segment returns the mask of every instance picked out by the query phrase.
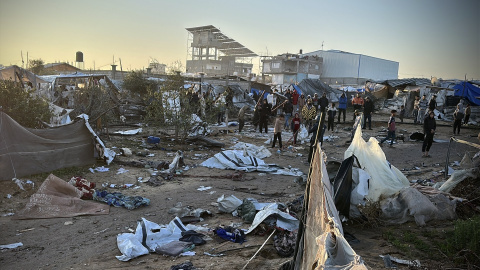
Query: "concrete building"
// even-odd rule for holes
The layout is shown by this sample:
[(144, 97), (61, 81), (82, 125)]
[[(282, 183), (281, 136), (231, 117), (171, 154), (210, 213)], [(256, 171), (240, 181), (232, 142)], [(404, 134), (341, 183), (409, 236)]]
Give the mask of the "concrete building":
[(316, 56), (323, 59), (323, 68), (320, 76), (321, 80), (328, 84), (336, 84), (347, 85), (345, 84), (357, 85), (364, 84), (367, 79), (376, 80), (398, 79), (399, 62), (377, 58), (375, 57), (334, 50), (325, 51), (321, 50), (312, 52), (303, 54), (302, 56)]
[(44, 70), (46, 73), (57, 74), (73, 73), (76, 72), (81, 71), (81, 69), (69, 64), (69, 63), (62, 62), (60, 63), (53, 63), (45, 64), (44, 66)]
[(300, 54), (284, 54), (276, 56), (262, 56), (262, 77), (271, 76), (271, 83), (276, 84), (292, 84), (300, 82), (304, 79), (310, 78), (311, 79), (319, 79), (322, 73), (323, 59), (314, 55), (312, 56), (302, 55), (300, 50)]
[(258, 55), (238, 42), (226, 36), (218, 29), (211, 25), (191, 28), (185, 28), (189, 32), (188, 43), (188, 50), (187, 54), (189, 57), (186, 62), (186, 73), (203, 73), (210, 77), (215, 76), (229, 76), (231, 75), (247, 77), (252, 71), (253, 65), (251, 62), (252, 58)]

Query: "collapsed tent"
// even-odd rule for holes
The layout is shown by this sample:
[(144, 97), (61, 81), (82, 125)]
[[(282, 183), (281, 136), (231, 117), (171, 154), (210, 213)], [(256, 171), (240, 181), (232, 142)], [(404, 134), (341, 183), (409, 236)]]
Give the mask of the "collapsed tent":
[[(298, 86), (301, 90), (301, 94), (304, 94), (306, 98), (309, 95), (313, 97), (316, 92), (320, 97), (323, 93), (326, 93), (328, 98), (329, 102), (337, 102), (343, 91), (336, 89), (334, 89), (329, 86), (323, 82), (319, 79), (303, 79), (298, 85)], [(296, 89), (298, 88), (294, 86), (295, 90)]]
[(480, 106), (480, 88), (475, 86), (472, 84), (468, 82), (465, 81), (459, 84), (458, 84), (453, 87), (455, 89), (454, 93), (454, 97), (455, 96), (465, 97), (469, 102), (478, 106)]
[(211, 168), (226, 169), (230, 169), (243, 171), (247, 172), (256, 171), (274, 174), (278, 174), (294, 176), (301, 176), (304, 174), (299, 169), (291, 168), (281, 168), (274, 164), (266, 164), (263, 160), (258, 158), (254, 156), (248, 155), (246, 152), (238, 150), (227, 150), (216, 154), (212, 157), (201, 163), (201, 166)]
[(23, 127), (5, 113), (0, 111), (0, 180), (7, 180), (34, 174), (46, 172), (68, 167), (81, 166), (95, 163), (97, 157), (102, 157), (106, 159), (108, 163), (113, 160), (114, 152), (106, 148), (103, 143), (96, 135), (88, 123), (88, 116), (82, 115), (71, 124), (55, 127), (43, 129), (32, 129)]
[(91, 201), (86, 201), (81, 199), (83, 192), (73, 186), (65, 181), (51, 174), (50, 174), (41, 185), (37, 192), (30, 197), (30, 201), (26, 204), (25, 208), (18, 212), (14, 217), (14, 219), (34, 219), (47, 218), (72, 217), (82, 215), (101, 215), (109, 213), (109, 206)]
[(344, 237), (341, 221), (334, 203), (333, 196), (333, 189), (331, 185), (323, 158), (323, 153), (318, 143), (311, 165), (311, 173), (309, 177), (305, 197), (305, 201), (302, 214), (306, 218), (300, 226), (294, 258), (290, 269), (367, 269), (360, 256), (356, 254)]
[(216, 95), (222, 94), (222, 93), (228, 97), (231, 96), (231, 101), (234, 106), (238, 108), (242, 108), (243, 106), (247, 105), (253, 108), (255, 104), (255, 102), (251, 96), (238, 85), (229, 85), (228, 87), (222, 86), (218, 86), (214, 87), (214, 91)]
[(369, 190), (367, 198), (374, 202), (378, 201), (381, 196), (388, 197), (399, 191), (403, 188), (409, 186), (409, 182), (402, 172), (388, 162), (385, 155), (375, 137), (370, 137), (369, 141), (365, 142), (362, 137), (362, 130), (357, 128), (352, 142), (348, 149), (345, 151), (344, 158), (346, 159), (353, 155), (355, 155), (362, 169), (366, 171), (370, 176), (369, 183)]

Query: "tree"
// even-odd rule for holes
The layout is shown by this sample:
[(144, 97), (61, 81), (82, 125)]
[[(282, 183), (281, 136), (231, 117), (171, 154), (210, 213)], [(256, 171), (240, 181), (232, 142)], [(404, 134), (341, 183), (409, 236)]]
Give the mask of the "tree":
[(42, 98), (34, 95), (34, 90), (25, 91), (19, 84), (9, 80), (0, 80), (0, 105), (5, 113), (6, 113), (24, 127), (35, 128), (41, 127), (40, 121), (49, 122), (52, 115), (48, 102)]
[(158, 86), (156, 82), (154, 81), (149, 80), (143, 76), (143, 71), (132, 71), (132, 72), (128, 74), (125, 78), (123, 83), (123, 87), (128, 90), (139, 95), (141, 96), (139, 97), (145, 97), (150, 92), (155, 91)]
[(38, 75), (44, 75), (44, 61), (41, 59), (31, 59), (33, 60), (29, 60), (29, 70), (34, 73)]

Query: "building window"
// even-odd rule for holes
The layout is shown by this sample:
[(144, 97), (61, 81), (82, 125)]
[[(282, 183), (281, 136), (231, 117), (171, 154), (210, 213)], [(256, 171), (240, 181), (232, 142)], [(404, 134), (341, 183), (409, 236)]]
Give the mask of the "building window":
[(272, 68), (280, 68), (280, 62), (272, 62)]

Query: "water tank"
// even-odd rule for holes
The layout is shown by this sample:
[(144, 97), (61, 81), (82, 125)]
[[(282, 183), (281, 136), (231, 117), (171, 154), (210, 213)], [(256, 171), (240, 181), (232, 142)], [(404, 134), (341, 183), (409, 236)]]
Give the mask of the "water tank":
[(77, 51), (76, 54), (76, 62), (83, 62), (83, 53), (81, 51)]

